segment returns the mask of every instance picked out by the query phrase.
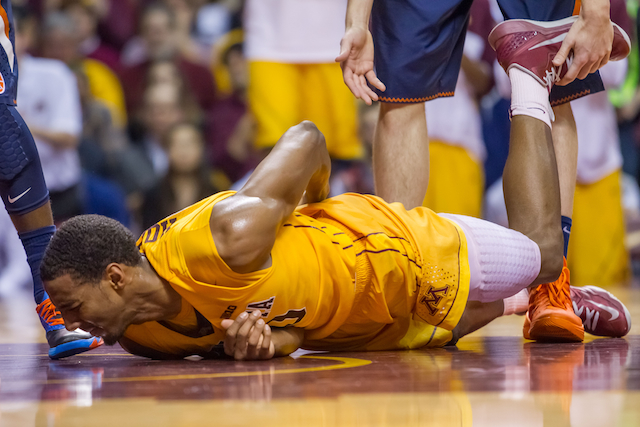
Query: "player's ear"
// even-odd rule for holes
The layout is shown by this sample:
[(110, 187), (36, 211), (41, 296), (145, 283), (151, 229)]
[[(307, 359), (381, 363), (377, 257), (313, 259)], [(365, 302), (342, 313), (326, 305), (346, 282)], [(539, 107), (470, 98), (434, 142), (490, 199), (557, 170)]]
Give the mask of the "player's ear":
[(106, 279), (109, 281), (110, 286), (115, 290), (119, 290), (123, 288), (125, 280), (125, 275), (121, 265), (117, 263), (109, 263), (105, 270)]

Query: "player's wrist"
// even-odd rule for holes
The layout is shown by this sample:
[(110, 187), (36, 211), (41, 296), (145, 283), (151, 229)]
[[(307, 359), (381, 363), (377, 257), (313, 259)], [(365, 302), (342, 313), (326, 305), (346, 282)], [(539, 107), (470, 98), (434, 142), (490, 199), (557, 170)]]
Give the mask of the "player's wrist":
[(580, 12), (580, 17), (586, 21), (599, 20), (610, 20), (610, 5), (609, 0), (590, 0), (588, 1), (583, 1)]
[(295, 351), (299, 348), (303, 341), (304, 331), (301, 329), (293, 327), (287, 327), (283, 328), (272, 328), (272, 332), (271, 341), (274, 347), (274, 357), (280, 357), (287, 356)]

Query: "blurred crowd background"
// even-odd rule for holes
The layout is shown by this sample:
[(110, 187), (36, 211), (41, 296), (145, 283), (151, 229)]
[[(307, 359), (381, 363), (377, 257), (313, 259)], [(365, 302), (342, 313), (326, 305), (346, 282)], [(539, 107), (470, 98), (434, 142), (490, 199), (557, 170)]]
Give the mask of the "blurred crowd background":
[[(343, 83), (340, 66), (334, 62), (344, 30), (345, 0), (12, 0), (19, 67), (18, 108), (36, 138), (57, 224), (77, 214), (98, 213), (121, 221), (136, 234), (170, 214), (216, 192), (238, 188), (287, 128), (305, 119), (313, 120), (325, 135), (333, 162), (332, 195), (350, 191), (372, 194), (371, 147), (379, 107), (357, 102)], [(612, 18), (633, 36), (634, 48), (630, 59), (608, 65), (600, 71), (608, 91), (572, 102), (580, 143), (574, 222), (569, 259), (574, 284), (607, 286), (630, 282), (640, 249), (640, 205), (639, 177), (640, 113), (637, 1), (612, 0)], [(482, 217), (507, 225), (500, 180), (509, 145), (509, 84), (485, 38), (502, 16), (491, 0), (475, 0), (455, 97), (426, 102), (431, 151), (430, 187), (424, 204), (434, 210)], [(0, 296), (30, 285), (31, 276), (20, 243), (4, 209), (0, 216)]]

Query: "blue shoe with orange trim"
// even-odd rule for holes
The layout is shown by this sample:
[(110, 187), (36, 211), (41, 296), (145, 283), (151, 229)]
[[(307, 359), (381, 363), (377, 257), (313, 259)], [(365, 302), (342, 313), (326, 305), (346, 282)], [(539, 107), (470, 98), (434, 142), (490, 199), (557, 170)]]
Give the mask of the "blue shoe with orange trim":
[(57, 359), (66, 357), (81, 353), (98, 347), (104, 343), (102, 338), (98, 337), (94, 337), (88, 333), (80, 330), (72, 331), (67, 331), (64, 325), (64, 321), (60, 313), (55, 307), (48, 297), (37, 305), (36, 309), (46, 333), (46, 337), (50, 348), (48, 354), (51, 359)]

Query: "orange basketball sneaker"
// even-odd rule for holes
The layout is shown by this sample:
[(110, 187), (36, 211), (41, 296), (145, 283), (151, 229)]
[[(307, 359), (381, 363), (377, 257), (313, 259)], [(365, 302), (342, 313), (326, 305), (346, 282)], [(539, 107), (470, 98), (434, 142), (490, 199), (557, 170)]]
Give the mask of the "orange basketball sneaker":
[(570, 295), (570, 273), (565, 259), (560, 277), (555, 282), (539, 285), (530, 292), (529, 305), (523, 329), (524, 338), (538, 341), (577, 342), (584, 341), (584, 329), (582, 320), (574, 312)]

